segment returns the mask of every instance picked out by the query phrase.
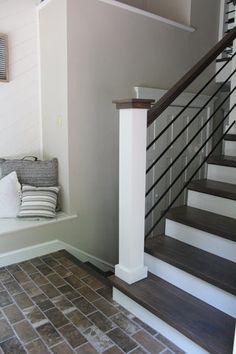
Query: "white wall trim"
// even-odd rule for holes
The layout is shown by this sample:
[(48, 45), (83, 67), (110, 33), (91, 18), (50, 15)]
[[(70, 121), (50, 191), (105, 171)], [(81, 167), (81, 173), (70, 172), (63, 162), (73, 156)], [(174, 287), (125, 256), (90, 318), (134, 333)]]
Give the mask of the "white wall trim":
[(209, 353), (192, 341), (179, 332), (175, 329), (141, 306), (124, 294), (117, 289), (113, 287), (113, 299), (144, 322), (153, 328), (158, 332), (167, 338), (171, 338), (172, 342), (173, 342), (187, 353), (196, 354), (209, 354)]
[(97, 0), (107, 4), (115, 6), (131, 12), (132, 12), (151, 18), (163, 23), (167, 24), (182, 30), (189, 32), (194, 32), (195, 30), (195, 28), (180, 23), (166, 18), (152, 13), (135, 7), (133, 6), (128, 5), (115, 0)]
[(33, 220), (27, 220), (18, 218), (10, 219), (0, 219), (0, 236), (8, 234), (19, 231), (31, 229), (39, 227), (50, 224), (53, 224), (66, 221), (68, 220), (72, 220), (77, 218), (79, 217), (75, 214), (73, 215), (69, 215), (65, 213), (61, 212), (59, 212), (55, 218), (51, 219), (44, 219), (40, 218)]
[(88, 253), (77, 248), (62, 241), (57, 241), (60, 243), (61, 249), (65, 249), (66, 250), (81, 261), (84, 262), (89, 261), (99, 268), (104, 271), (108, 271), (109, 270), (114, 272), (115, 267), (114, 266), (114, 265), (99, 258)]
[(33, 258), (38, 257), (54, 252), (58, 251), (62, 249), (61, 246), (60, 242), (56, 240), (36, 245), (27, 247), (17, 250), (0, 254), (0, 267), (6, 266), (20, 262), (28, 260)]
[[(167, 24), (182, 30), (189, 32), (195, 32), (195, 28), (180, 23), (166, 18), (152, 13), (135, 7), (130, 5), (125, 4), (115, 0), (99, 0), (97, 1), (103, 2), (107, 4), (121, 8), (125, 10), (139, 14), (156, 20), (163, 23)], [(52, 0), (46, 0), (41, 3), (37, 7), (39, 10), (44, 7), (48, 5)]]
[(84, 262), (89, 261), (99, 268), (104, 271), (108, 271), (109, 270), (114, 271), (114, 267), (113, 265), (98, 258), (77, 248), (59, 240), (55, 240), (43, 243), (32, 246), (27, 247), (17, 250), (0, 254), (0, 267), (6, 266), (20, 262), (32, 259), (33, 258), (42, 256), (50, 253), (59, 251), (64, 249), (81, 261)]

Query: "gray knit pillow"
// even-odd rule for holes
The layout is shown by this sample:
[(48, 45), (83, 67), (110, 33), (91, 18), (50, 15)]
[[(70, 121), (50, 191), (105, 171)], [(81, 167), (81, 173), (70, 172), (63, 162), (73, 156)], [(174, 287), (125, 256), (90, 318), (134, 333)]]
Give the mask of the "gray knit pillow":
[(2, 177), (2, 164), (5, 160), (0, 158), (0, 180)]
[(43, 187), (58, 186), (58, 162), (56, 158), (53, 159), (45, 161), (37, 160), (38, 161), (26, 160), (17, 160), (19, 159), (11, 160), (3, 160), (5, 161), (0, 160), (0, 168), (2, 172), (2, 177), (3, 177), (14, 171), (16, 171), (18, 177), (19, 183), (39, 187)]

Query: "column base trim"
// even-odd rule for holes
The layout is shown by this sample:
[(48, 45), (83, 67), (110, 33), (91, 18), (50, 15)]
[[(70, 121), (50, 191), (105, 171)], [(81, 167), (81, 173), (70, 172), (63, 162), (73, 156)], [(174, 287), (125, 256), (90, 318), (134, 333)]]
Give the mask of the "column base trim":
[(115, 275), (121, 279), (122, 280), (129, 284), (131, 284), (141, 280), (147, 278), (148, 273), (148, 269), (146, 266), (142, 266), (138, 268), (130, 269), (127, 268), (119, 264), (115, 266)]

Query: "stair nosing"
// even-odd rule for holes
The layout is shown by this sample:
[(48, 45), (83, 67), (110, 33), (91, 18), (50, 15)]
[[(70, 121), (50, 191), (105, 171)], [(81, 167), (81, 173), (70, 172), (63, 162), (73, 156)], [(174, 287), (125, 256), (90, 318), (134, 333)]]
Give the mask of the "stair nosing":
[[(189, 327), (177, 324), (177, 322), (167, 314), (162, 312), (156, 307), (150, 304), (149, 297), (147, 296), (143, 298), (134, 292), (132, 292), (132, 286), (135, 284), (129, 285), (124, 282), (115, 276), (109, 278), (113, 286), (136, 302), (159, 318), (167, 323), (188, 338), (202, 347), (208, 351), (213, 354), (223, 354), (222, 352), (214, 350), (211, 345), (210, 345), (201, 339), (200, 335), (197, 335), (190, 331)], [(221, 314), (232, 321), (233, 328), (234, 330), (234, 321), (233, 317), (228, 315), (197, 298), (189, 294), (173, 285), (158, 277), (154, 275), (149, 273), (147, 278), (151, 277), (151, 281), (155, 282), (155, 279), (160, 279), (163, 283), (167, 284), (174, 289), (177, 289), (177, 296), (175, 291), (173, 296), (179, 298), (181, 293), (189, 299), (194, 299), (195, 303), (190, 305), (194, 307), (200, 306), (200, 304), (208, 309), (212, 310), (217, 313)], [(138, 282), (135, 286), (139, 286), (145, 279)], [(121, 285), (124, 284), (124, 286)]]
[(236, 142), (236, 134), (227, 134), (224, 138), (225, 141), (232, 141)]
[[(236, 286), (233, 286), (225, 282), (218, 279), (211, 274), (206, 272), (204, 272), (189, 265), (170, 256), (161, 253), (158, 248), (154, 251), (146, 246), (145, 247), (145, 252), (156, 258), (169, 264), (208, 283), (217, 287), (218, 288), (223, 290), (230, 294), (236, 296)], [(156, 237), (157, 240), (163, 238), (164, 242), (166, 240), (175, 244), (175, 246), (179, 246), (183, 245), (184, 248), (192, 252), (192, 259), (195, 255), (194, 252), (198, 252), (198, 256), (207, 257), (211, 259), (217, 260), (223, 263), (230, 265), (230, 264), (236, 267), (236, 264), (233, 262), (212, 254), (193, 246), (186, 244), (183, 242), (175, 239), (165, 235)]]
[[(218, 181), (206, 179), (202, 180), (200, 180), (191, 182), (188, 187), (188, 190), (210, 195), (218, 197), (232, 200), (236, 200), (236, 192), (234, 193), (222, 190), (218, 190), (212, 187), (202, 186), (201, 186), (199, 182), (204, 181), (211, 181), (219, 185), (227, 185), (236, 187), (235, 186), (235, 185), (230, 183), (226, 183)], [(199, 186), (195, 184), (199, 183)]]
[(213, 156), (208, 158), (207, 163), (211, 165), (215, 165), (227, 167), (236, 168), (236, 157), (234, 156), (223, 155), (219, 156)]
[(225, 224), (229, 220), (235, 222), (236, 222), (236, 220), (227, 216), (225, 216), (214, 213), (204, 210), (188, 206), (185, 206), (181, 207), (173, 208), (173, 209), (167, 213), (166, 218), (167, 219), (187, 226), (216, 236), (225, 239), (229, 240), (233, 242), (236, 242), (236, 233), (233, 238), (232, 236), (232, 232), (229, 233), (228, 231), (223, 231), (214, 225), (210, 227), (209, 224), (205, 225), (202, 222), (201, 224), (196, 220), (193, 221), (189, 219), (185, 216), (181, 218), (177, 215), (173, 215), (173, 211), (177, 209), (187, 208), (194, 212), (195, 211), (202, 214), (213, 216), (218, 220), (219, 218), (226, 221)]

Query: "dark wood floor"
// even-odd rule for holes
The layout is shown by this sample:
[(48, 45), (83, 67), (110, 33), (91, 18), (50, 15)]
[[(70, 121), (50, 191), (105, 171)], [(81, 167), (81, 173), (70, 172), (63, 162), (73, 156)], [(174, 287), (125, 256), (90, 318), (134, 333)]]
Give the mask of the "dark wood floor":
[(227, 217), (192, 207), (184, 206), (171, 209), (167, 214), (167, 219), (198, 229), (221, 237), (229, 240), (236, 241), (236, 219)]
[(233, 200), (236, 200), (236, 185), (234, 184), (220, 182), (212, 180), (204, 179), (191, 182), (188, 188), (190, 190), (202, 193), (204, 193), (216, 196)]
[(224, 290), (229, 293), (236, 295), (236, 263), (225, 259), (204, 251), (200, 249), (166, 236), (159, 236), (148, 239), (145, 243), (145, 252), (184, 271)]
[(213, 156), (208, 159), (208, 164), (212, 164), (231, 167), (236, 167), (236, 156), (218, 155), (220, 156)]
[(183, 334), (197, 343), (212, 354), (228, 354), (232, 353), (235, 324), (235, 320), (231, 317), (188, 294), (178, 288), (151, 274), (149, 274), (148, 278), (131, 285), (127, 284), (115, 276), (110, 277), (113, 286), (170, 325), (175, 328)]

